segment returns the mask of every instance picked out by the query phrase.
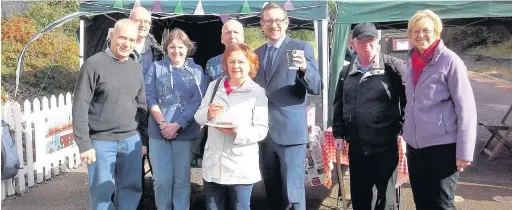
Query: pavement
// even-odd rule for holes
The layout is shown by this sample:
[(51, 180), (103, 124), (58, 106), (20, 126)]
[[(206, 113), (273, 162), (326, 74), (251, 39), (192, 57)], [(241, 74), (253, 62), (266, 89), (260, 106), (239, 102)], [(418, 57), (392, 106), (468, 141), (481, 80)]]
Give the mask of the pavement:
[[(468, 210), (503, 210), (512, 209), (512, 154), (504, 152), (496, 159), (492, 161), (487, 160), (487, 155), (477, 153), (491, 134), (479, 125), (474, 163), (462, 173), (456, 192), (456, 203), (457, 209)], [(27, 210), (35, 209), (40, 210), (88, 209), (89, 204), (86, 168), (83, 166), (68, 173), (62, 174), (53, 179), (29, 189), (21, 195), (12, 196), (1, 202), (1, 209), (6, 210), (16, 210), (20, 209)], [(488, 120), (493, 121), (500, 120), (512, 103), (512, 83), (488, 77), (479, 73), (469, 72), (476, 101), (479, 120)], [(306, 188), (307, 209), (336, 209), (337, 184), (330, 189), (321, 186)], [(205, 209), (202, 193), (202, 182), (200, 169), (192, 169), (192, 184), (191, 209), (195, 210)], [(258, 210), (268, 209), (262, 182), (255, 184), (251, 201), (251, 208)], [(407, 210), (415, 208), (410, 187), (407, 183), (402, 186), (400, 208)], [(146, 185), (148, 189), (143, 196), (143, 205), (138, 209), (155, 209), (152, 188), (151, 177), (146, 177)], [(348, 178), (345, 185), (349, 193)], [(512, 116), (507, 123), (512, 124)]]

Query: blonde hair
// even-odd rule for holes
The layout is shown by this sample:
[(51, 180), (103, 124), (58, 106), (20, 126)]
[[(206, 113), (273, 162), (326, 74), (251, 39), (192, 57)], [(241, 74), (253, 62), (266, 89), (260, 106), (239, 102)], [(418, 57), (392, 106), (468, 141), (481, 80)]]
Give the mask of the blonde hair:
[(437, 39), (440, 39), (441, 34), (443, 26), (440, 18), (437, 14), (432, 11), (427, 9), (428, 10), (419, 10), (412, 16), (408, 22), (408, 36), (411, 37), (412, 32), (413, 28), (419, 24), (423, 24), (425, 20), (429, 19), (433, 22), (434, 28), (434, 34)]

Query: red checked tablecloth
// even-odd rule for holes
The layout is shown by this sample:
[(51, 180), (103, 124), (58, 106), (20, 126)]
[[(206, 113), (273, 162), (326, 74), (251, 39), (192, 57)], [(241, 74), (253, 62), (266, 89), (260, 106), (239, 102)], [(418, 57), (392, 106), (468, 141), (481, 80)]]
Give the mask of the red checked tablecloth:
[[(336, 151), (335, 140), (332, 133), (332, 129), (330, 128), (324, 131), (324, 139), (321, 145), (322, 147), (324, 168), (332, 168), (331, 164), (336, 162)], [(398, 140), (399, 156), (397, 186), (399, 186), (403, 183), (408, 181), (408, 173), (407, 162), (405, 154), (406, 150), (406, 143), (402, 140)], [(326, 170), (326, 182), (324, 185), (329, 188), (332, 186), (331, 175), (331, 170)], [(341, 154), (341, 165), (349, 165), (348, 155)], [(348, 144), (345, 140), (345, 145), (346, 153), (344, 154), (348, 154)]]

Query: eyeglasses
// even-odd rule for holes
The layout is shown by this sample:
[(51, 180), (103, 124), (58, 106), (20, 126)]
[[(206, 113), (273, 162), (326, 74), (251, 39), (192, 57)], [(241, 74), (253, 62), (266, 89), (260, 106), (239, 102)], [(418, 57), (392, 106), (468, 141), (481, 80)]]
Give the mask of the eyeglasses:
[(266, 19), (263, 21), (265, 25), (272, 25), (274, 23), (278, 24), (276, 25), (281, 25), (283, 23), (287, 21), (287, 19), (285, 18), (283, 19), (275, 19), (277, 20)]
[(136, 20), (134, 21), (140, 23), (138, 24), (142, 24), (146, 25), (151, 24), (151, 20), (145, 20), (139, 19), (141, 20)]
[(429, 34), (433, 32), (432, 30), (426, 28), (424, 29), (418, 29), (411, 32), (415, 35), (425, 34)]

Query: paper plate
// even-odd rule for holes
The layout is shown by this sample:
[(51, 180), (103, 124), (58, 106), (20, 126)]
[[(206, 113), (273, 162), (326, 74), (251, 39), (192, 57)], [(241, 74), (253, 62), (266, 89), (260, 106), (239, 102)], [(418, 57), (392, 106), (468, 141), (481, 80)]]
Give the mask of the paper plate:
[(208, 122), (205, 124), (212, 127), (225, 128), (235, 128), (238, 126), (234, 125), (231, 125), (217, 124), (213, 122)]

